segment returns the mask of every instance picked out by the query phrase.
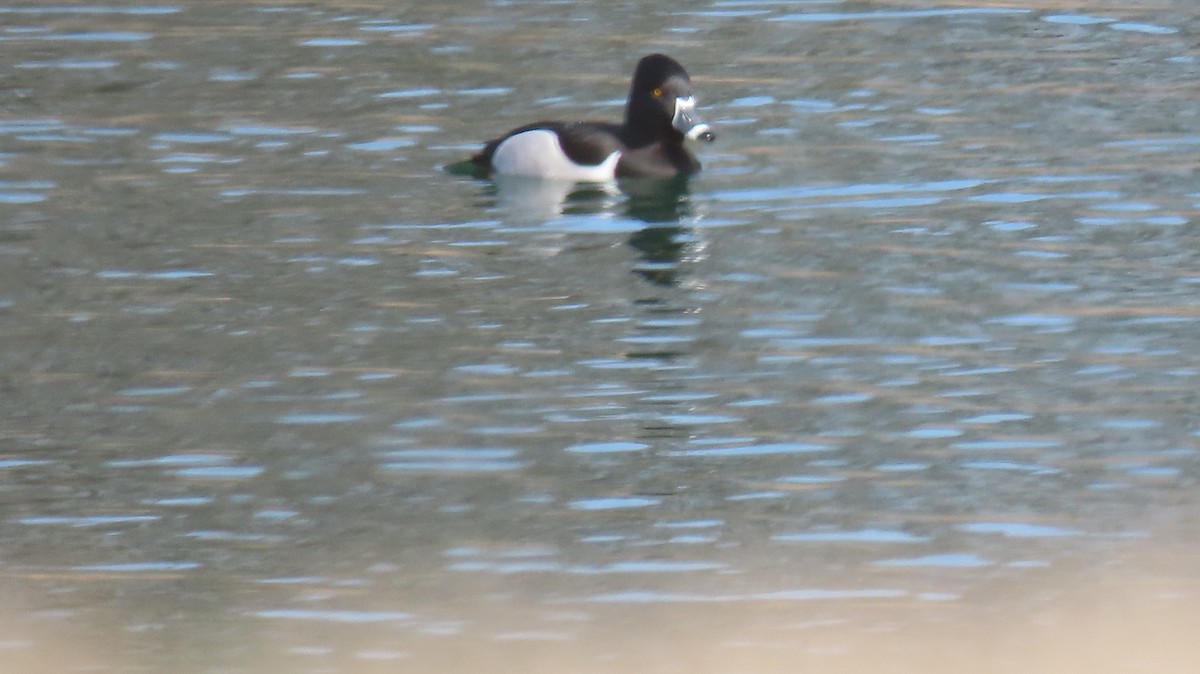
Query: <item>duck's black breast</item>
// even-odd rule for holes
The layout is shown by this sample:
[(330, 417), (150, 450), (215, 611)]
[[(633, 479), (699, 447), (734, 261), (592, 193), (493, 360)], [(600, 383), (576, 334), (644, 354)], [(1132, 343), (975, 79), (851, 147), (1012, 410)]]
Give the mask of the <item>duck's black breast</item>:
[(626, 149), (621, 155), (616, 171), (617, 177), (634, 177), (667, 178), (691, 175), (701, 170), (701, 164), (694, 154), (681, 143), (661, 141), (633, 149)]

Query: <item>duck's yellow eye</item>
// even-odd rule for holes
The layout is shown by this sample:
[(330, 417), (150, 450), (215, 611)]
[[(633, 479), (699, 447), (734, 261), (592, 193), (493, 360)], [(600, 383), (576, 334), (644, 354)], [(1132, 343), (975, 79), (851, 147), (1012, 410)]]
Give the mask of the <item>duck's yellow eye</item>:
[(657, 87), (653, 89), (652, 94), (654, 97), (658, 98), (662, 97), (664, 92), (661, 88)]

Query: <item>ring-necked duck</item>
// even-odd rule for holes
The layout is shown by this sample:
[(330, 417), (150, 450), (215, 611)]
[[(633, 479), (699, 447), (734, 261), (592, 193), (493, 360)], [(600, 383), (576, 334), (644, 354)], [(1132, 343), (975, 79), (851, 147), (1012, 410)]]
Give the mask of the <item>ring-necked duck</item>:
[(678, 62), (662, 54), (652, 54), (641, 59), (634, 73), (622, 125), (593, 122), (540, 122), (520, 127), (489, 143), (470, 160), (483, 171), (503, 175), (519, 175), (589, 182), (604, 182), (619, 177), (671, 177), (691, 174), (700, 170), (700, 162), (684, 143), (685, 139), (698, 139), (710, 142), (716, 138), (709, 126), (695, 116), (695, 100), (688, 74)]

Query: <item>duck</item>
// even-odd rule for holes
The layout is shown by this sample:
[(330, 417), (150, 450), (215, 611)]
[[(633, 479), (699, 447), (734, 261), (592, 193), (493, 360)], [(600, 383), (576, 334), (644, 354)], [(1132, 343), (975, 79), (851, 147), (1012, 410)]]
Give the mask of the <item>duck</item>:
[(697, 173), (702, 165), (685, 141), (714, 142), (715, 135), (709, 124), (700, 120), (696, 112), (696, 100), (689, 75), (682, 65), (671, 57), (657, 53), (641, 58), (634, 71), (622, 123), (541, 121), (519, 127), (489, 142), (470, 161), (484, 176), (519, 176), (580, 182), (611, 182), (620, 178), (676, 178)]

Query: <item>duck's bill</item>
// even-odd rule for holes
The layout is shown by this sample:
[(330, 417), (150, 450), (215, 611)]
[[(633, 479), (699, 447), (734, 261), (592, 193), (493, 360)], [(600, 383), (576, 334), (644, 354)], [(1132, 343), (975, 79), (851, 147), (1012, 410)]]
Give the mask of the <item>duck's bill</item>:
[(695, 115), (695, 98), (691, 96), (676, 99), (675, 110), (671, 125), (691, 140), (702, 140), (706, 142), (711, 142), (715, 140), (715, 135), (708, 124), (697, 119)]
[(713, 142), (715, 139), (715, 133), (712, 132), (708, 124), (704, 123), (699, 123), (692, 126), (693, 127), (684, 134), (689, 140), (702, 140), (706, 142)]

